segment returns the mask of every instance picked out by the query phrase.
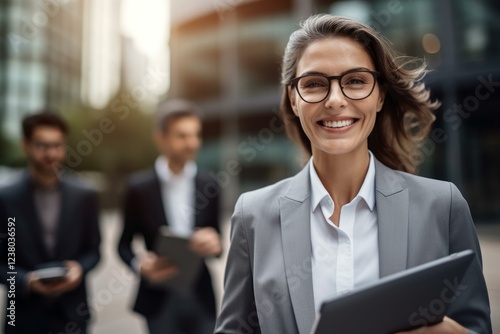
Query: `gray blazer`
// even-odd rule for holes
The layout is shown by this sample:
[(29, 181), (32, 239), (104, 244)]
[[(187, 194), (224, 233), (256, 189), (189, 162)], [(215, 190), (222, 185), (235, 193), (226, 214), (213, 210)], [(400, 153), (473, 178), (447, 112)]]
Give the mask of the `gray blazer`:
[[(217, 321), (215, 333), (229, 333), (308, 334), (315, 318), (311, 269), (310, 198), (309, 164), (295, 176), (267, 187), (243, 194), (238, 200), (232, 219), (231, 242), (225, 276), (225, 292), (221, 311)], [(447, 315), (474, 333), (492, 333), (487, 290), (482, 271), (482, 260), (477, 236), (467, 203), (455, 186), (451, 183), (429, 179), (393, 170), (376, 160), (375, 165), (376, 174), (375, 179), (380, 265), (380, 275), (383, 277), (465, 249), (473, 249), (477, 256), (462, 283), (468, 287), (454, 300)]]

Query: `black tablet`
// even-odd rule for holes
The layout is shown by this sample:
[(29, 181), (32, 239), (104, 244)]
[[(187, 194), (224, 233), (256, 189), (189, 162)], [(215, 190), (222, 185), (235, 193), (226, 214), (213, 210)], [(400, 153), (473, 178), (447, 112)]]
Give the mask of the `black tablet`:
[(320, 313), (313, 326), (311, 334), (329, 334), (333, 333), (352, 334), (368, 333), (373, 334), (385, 334), (412, 329), (441, 322), (446, 314), (449, 304), (460, 294), (461, 282), (475, 255), (473, 251), (466, 250), (383, 278), (375, 282), (338, 297), (322, 304)]
[(170, 262), (178, 267), (179, 274), (168, 280), (154, 285), (163, 286), (173, 289), (179, 292), (189, 292), (199, 272), (202, 261), (202, 258), (191, 250), (189, 246), (190, 242), (190, 238), (172, 234), (167, 226), (162, 226), (159, 230), (158, 234), (156, 237), (154, 250), (158, 255), (166, 257)]
[(40, 269), (33, 271), (34, 274), (40, 281), (44, 283), (48, 283), (60, 281), (66, 278), (66, 276), (68, 269), (67, 267), (61, 267), (52, 267)]

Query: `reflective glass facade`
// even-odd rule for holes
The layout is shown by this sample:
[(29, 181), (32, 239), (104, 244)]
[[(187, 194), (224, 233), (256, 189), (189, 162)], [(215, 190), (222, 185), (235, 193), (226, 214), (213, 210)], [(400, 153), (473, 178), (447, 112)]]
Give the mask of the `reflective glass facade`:
[(0, 23), (3, 39), (2, 51), (0, 55), (0, 83), (2, 90), (0, 101), (3, 114), (3, 131), (7, 131), (11, 136), (19, 136), (20, 121), (25, 114), (46, 107), (54, 107), (65, 111), (72, 110), (80, 104), (80, 90), (82, 46), (82, 1), (74, 1), (48, 2), (24, 0), (20, 1), (0, 1)]

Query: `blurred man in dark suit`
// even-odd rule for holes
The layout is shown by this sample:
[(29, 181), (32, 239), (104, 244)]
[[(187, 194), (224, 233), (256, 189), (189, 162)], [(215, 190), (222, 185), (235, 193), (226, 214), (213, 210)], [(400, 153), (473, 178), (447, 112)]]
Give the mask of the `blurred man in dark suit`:
[[(98, 207), (96, 194), (91, 188), (75, 178), (67, 175), (61, 177), (58, 168), (65, 159), (67, 126), (63, 120), (54, 113), (44, 112), (27, 117), (23, 121), (23, 138), (22, 145), (28, 159), (28, 167), (19, 180), (0, 189), (0, 215), (2, 239), (0, 245), (0, 276), (2, 284), (7, 284), (7, 297), (7, 306), (12, 305), (15, 311), (7, 310), (5, 322), (5, 333), (34, 334), (85, 333), (90, 316), (86, 292), (85, 275), (96, 266), (100, 258), (99, 248), (100, 240), (98, 225)], [(65, 276), (50, 282), (43, 281), (34, 270), (41, 267), (54, 265), (68, 268)]]
[[(204, 257), (221, 255), (222, 250), (218, 224), (219, 218), (219, 188), (216, 182), (208, 175), (199, 170), (194, 160), (201, 145), (201, 134), (202, 126), (197, 106), (186, 101), (172, 100), (161, 104), (158, 111), (155, 138), (156, 145), (161, 154), (157, 159), (153, 169), (134, 176), (130, 179), (124, 207), (124, 228), (119, 244), (119, 253), (124, 262), (142, 277), (134, 309), (145, 316), (150, 333), (175, 333), (196, 334), (213, 333), (215, 321), (215, 302), (210, 275), (204, 262), (189, 293), (180, 293), (164, 287), (159, 287), (156, 283), (166, 281), (179, 274), (178, 269), (165, 258), (157, 255), (154, 251), (155, 241), (161, 226), (167, 226), (173, 234), (190, 238), (190, 246), (193, 251)], [(134, 254), (131, 245), (134, 235), (142, 235), (148, 251), (142, 255)]]

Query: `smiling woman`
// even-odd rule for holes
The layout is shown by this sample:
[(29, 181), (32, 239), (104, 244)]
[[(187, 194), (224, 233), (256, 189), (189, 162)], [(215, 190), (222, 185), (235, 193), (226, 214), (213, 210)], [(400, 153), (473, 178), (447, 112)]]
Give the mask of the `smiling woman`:
[[(290, 138), (299, 143), (312, 155), (309, 137), (301, 130), (300, 120), (296, 117), (291, 105), (295, 95), (290, 94), (290, 88), (297, 87), (296, 81), (303, 73), (299, 71), (300, 63), (309, 62), (311, 56), (323, 66), (333, 63), (327, 60), (342, 54), (343, 64), (335, 63), (335, 67), (344, 66), (347, 70), (350, 64), (359, 68), (360, 64), (351, 55), (364, 56), (364, 61), (370, 65), (363, 70), (378, 69), (373, 81), (373, 89), (380, 90), (382, 94), (387, 96), (382, 107), (383, 112), (378, 115), (368, 140), (369, 147), (384, 164), (394, 169), (410, 172), (415, 172), (417, 168), (418, 145), (426, 137), (435, 118), (431, 111), (439, 107), (439, 103), (430, 101), (429, 94), (423, 83), (417, 81), (426, 74), (425, 63), (411, 70), (410, 66), (417, 64), (417, 60), (404, 57), (397, 57), (387, 41), (381, 36), (374, 37), (370, 27), (348, 20), (340, 20), (336, 22), (321, 22), (321, 17), (315, 17), (302, 29), (295, 32), (290, 38), (283, 60), (282, 84), (286, 90), (282, 96), (281, 108)], [(350, 90), (345, 81), (340, 83), (341, 91), (349, 101), (367, 98), (371, 93), (360, 98), (344, 93)], [(316, 44), (328, 44), (334, 54), (328, 53), (326, 49)], [(320, 55), (313, 52), (318, 49), (323, 53), (323, 60)], [(335, 39), (323, 39), (328, 36), (335, 36)], [(369, 52), (355, 52), (367, 48)], [(333, 71), (340, 71), (333, 67)]]
[(323, 302), (389, 275), (468, 248), (476, 253), (472, 266), (461, 283), (468, 288), (450, 304), (441, 323), (418, 329), (418, 333), (492, 333), (488, 297), (482, 270), (480, 249), (467, 202), (453, 184), (412, 175), (417, 166), (413, 154), (427, 135), (434, 118), (433, 111), (440, 103), (430, 101), (428, 91), (420, 80), (426, 72), (425, 64), (408, 70), (409, 61), (400, 65), (388, 42), (368, 26), (345, 18), (327, 15), (309, 17), (291, 36), (283, 56), (282, 75), (283, 90), (281, 108), (288, 136), (312, 155), (304, 169), (293, 177), (264, 188), (240, 195), (232, 219), (231, 243), (226, 270), (225, 293), (215, 333), (243, 332), (302, 334), (310, 333), (313, 322)]
[[(385, 95), (383, 89), (377, 84), (375, 66), (371, 58), (360, 44), (346, 37), (333, 37), (312, 42), (303, 52), (302, 56), (298, 62), (296, 72), (299, 76), (291, 81), (287, 88), (287, 94), (290, 98), (290, 106), (294, 114), (300, 121), (301, 127), (310, 142), (308, 146), (313, 155), (318, 158), (324, 154), (335, 154), (366, 155), (367, 147), (367, 139), (373, 129), (377, 113), (383, 108)], [(318, 84), (311, 85), (310, 78), (311, 73), (321, 73), (328, 84), (319, 95)], [(330, 84), (334, 78), (338, 83)], [(295, 86), (296, 92), (292, 91)]]

